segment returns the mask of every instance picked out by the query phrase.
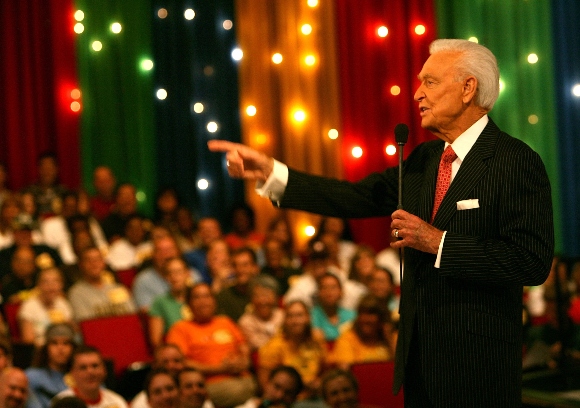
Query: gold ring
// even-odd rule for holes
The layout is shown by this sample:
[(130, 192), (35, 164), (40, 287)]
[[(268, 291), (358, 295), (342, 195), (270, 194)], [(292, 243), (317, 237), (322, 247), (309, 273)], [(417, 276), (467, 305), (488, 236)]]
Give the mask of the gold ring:
[(397, 238), (399, 238), (399, 231), (400, 230), (396, 229), (394, 231), (394, 236)]

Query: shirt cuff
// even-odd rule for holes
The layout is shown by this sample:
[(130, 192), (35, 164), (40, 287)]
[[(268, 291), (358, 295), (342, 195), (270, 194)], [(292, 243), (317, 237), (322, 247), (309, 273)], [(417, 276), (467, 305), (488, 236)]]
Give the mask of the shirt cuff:
[(288, 182), (288, 167), (284, 164), (276, 160), (275, 159), (271, 174), (265, 182), (257, 181), (255, 189), (258, 195), (269, 198), (272, 201), (279, 207), (281, 203), (279, 203), (283, 196)]
[(439, 246), (435, 263), (435, 268), (440, 268), (441, 257), (442, 253), (443, 246), (446, 234), (447, 231), (443, 231), (443, 233)]

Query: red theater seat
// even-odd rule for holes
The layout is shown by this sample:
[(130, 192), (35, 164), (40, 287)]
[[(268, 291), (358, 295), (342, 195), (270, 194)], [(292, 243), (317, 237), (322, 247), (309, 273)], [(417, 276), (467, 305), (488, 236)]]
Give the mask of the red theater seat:
[(360, 405), (389, 408), (404, 408), (403, 391), (401, 390), (397, 396), (393, 395), (392, 388), (394, 377), (394, 361), (387, 362), (374, 362), (353, 364), (350, 369), (358, 381), (359, 387), (359, 401)]

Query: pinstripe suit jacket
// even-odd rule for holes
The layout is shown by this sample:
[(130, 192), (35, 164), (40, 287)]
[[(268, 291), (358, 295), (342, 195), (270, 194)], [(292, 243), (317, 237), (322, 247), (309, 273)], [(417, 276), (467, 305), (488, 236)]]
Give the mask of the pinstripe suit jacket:
[[(465, 158), (446, 195), (433, 222), (436, 228), (447, 231), (439, 269), (434, 267), (435, 256), (405, 247), (405, 272), (402, 288), (401, 324), (397, 346), (394, 391), (398, 391), (404, 379), (404, 371), (414, 324), (417, 326), (424, 379), (429, 397), (436, 407), (508, 407), (521, 406), (522, 293), (522, 285), (540, 285), (548, 275), (554, 247), (551, 189), (544, 166), (539, 156), (524, 143), (502, 132), (491, 119)], [(390, 168), (383, 172), (372, 174), (359, 182), (353, 183), (304, 174), (290, 169), (287, 187), (280, 206), (334, 216), (349, 218), (390, 215), (397, 207), (398, 168)], [(429, 222), (433, 204), (439, 160), (445, 143), (439, 140), (421, 144), (409, 155), (404, 165), (403, 209)], [(479, 208), (458, 211), (456, 202), (469, 199), (479, 199)]]

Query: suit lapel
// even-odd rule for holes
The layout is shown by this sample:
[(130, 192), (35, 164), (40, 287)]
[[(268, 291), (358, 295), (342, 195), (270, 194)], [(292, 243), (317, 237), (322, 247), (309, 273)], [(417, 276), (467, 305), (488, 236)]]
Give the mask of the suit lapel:
[(479, 181), (486, 172), (488, 168), (485, 162), (489, 157), (493, 156), (499, 129), (491, 119), (490, 120), (465, 158), (449, 188), (439, 208), (433, 223), (435, 227), (441, 228), (445, 226), (457, 211), (456, 206), (457, 201), (479, 197), (470, 197), (469, 193)]

